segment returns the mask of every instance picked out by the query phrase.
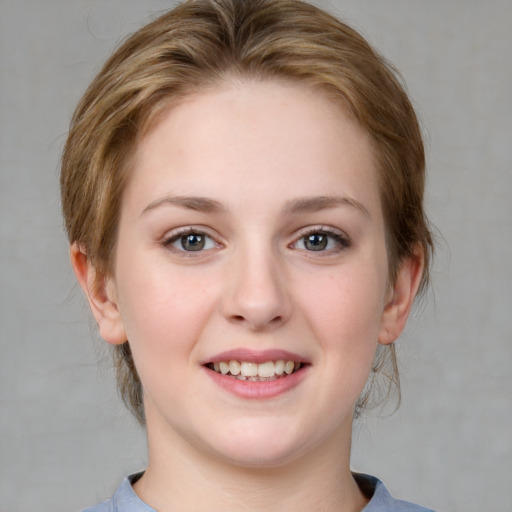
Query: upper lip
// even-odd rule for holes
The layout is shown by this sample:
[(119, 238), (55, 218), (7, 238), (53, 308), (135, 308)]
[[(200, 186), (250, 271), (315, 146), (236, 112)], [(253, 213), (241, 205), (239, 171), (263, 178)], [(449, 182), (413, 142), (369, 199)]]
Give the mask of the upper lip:
[(277, 360), (291, 361), (301, 363), (308, 363), (309, 361), (298, 354), (284, 350), (274, 349), (263, 350), (261, 351), (245, 348), (237, 348), (222, 352), (202, 362), (202, 364), (217, 363), (224, 361), (229, 361), (233, 360), (242, 362), (263, 363), (270, 361), (279, 361)]

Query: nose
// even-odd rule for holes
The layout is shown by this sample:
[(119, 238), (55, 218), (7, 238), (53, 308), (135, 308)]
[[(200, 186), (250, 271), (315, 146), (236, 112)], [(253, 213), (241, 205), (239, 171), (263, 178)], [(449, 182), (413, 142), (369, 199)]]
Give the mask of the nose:
[(289, 319), (292, 307), (285, 273), (276, 256), (270, 251), (252, 251), (248, 250), (233, 257), (227, 272), (226, 286), (223, 301), (223, 314), (228, 320), (245, 326), (253, 331), (259, 331), (270, 330), (284, 324)]

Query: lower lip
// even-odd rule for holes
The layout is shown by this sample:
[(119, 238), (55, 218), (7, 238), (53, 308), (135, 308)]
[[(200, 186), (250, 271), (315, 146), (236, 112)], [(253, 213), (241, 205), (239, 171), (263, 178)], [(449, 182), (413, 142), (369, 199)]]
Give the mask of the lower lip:
[(309, 365), (306, 365), (290, 375), (273, 380), (260, 382), (256, 381), (242, 380), (229, 376), (218, 373), (208, 368), (204, 368), (210, 378), (218, 385), (233, 394), (242, 398), (260, 400), (273, 398), (283, 394), (294, 388), (301, 382), (308, 372)]

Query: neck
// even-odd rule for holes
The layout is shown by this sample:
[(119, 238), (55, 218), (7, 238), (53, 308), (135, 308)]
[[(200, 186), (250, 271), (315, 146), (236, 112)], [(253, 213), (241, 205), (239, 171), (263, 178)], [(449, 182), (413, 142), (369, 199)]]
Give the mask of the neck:
[(213, 456), (203, 450), (199, 450), (180, 438), (164, 439), (153, 431), (148, 422), (149, 463), (145, 474), (134, 486), (135, 491), (141, 499), (160, 512), (169, 512), (177, 510), (208, 510), (212, 512), (231, 510), (250, 511), (271, 510), (279, 508), (280, 512), (320, 511), (361, 512), (367, 501), (350, 474), (350, 425), (347, 432), (339, 432), (313, 453), (307, 453), (292, 461), (269, 467), (250, 467), (240, 466)]

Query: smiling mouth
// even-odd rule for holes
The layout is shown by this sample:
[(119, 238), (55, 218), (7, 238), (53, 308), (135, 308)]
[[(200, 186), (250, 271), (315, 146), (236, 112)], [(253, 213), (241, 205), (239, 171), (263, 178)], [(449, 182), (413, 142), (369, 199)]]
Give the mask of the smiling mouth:
[(244, 381), (263, 382), (284, 378), (298, 371), (305, 366), (303, 363), (286, 360), (268, 361), (260, 363), (232, 360), (205, 364), (206, 367), (213, 371), (222, 375)]

